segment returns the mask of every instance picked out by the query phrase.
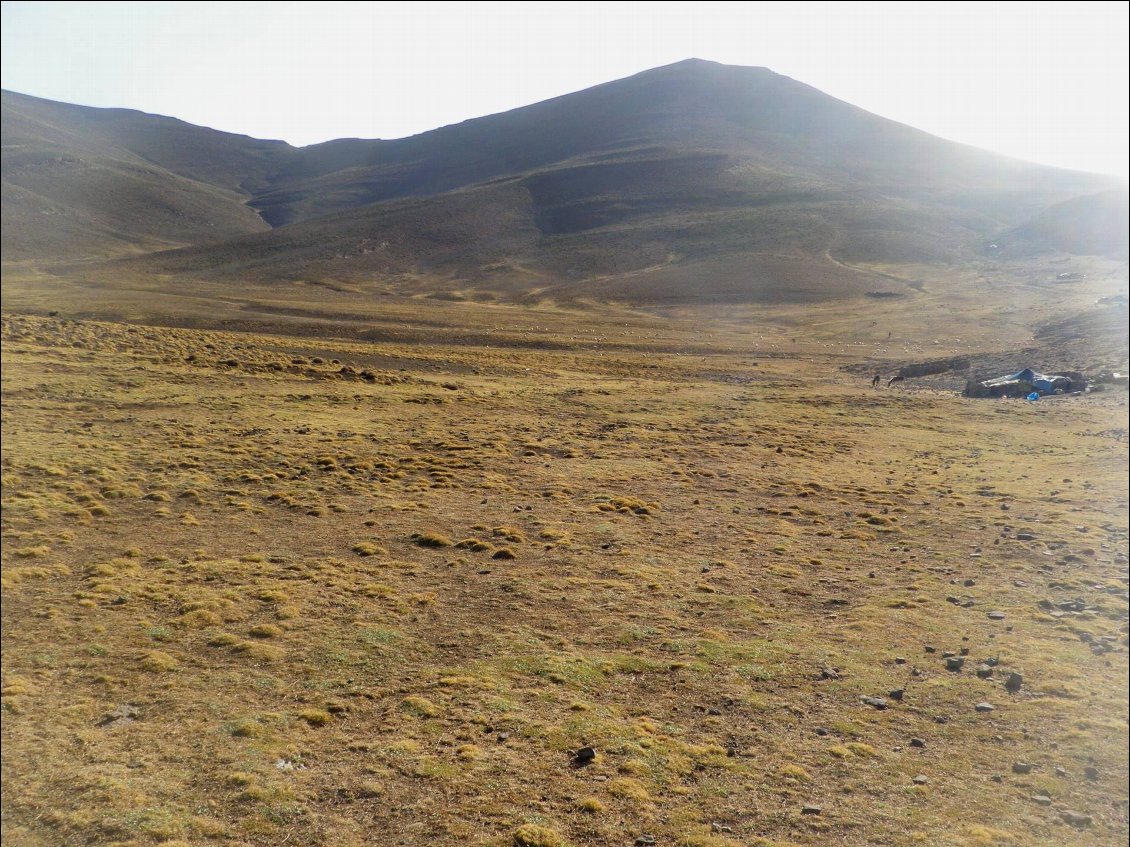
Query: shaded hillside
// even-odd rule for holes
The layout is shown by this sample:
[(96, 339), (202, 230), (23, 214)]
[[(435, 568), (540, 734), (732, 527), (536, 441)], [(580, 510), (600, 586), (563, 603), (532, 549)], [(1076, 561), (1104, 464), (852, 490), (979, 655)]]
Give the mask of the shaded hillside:
[(1004, 235), (1000, 240), (1008, 249), (1017, 252), (1056, 250), (1069, 253), (1099, 255), (1126, 260), (1130, 251), (1130, 211), (1126, 192), (1116, 190), (1075, 198), (1049, 207), (1021, 226)]
[(177, 120), (128, 111), (84, 108), (4, 92), (2, 125), (3, 249), (5, 260), (85, 257), (152, 250), (216, 240), (269, 228), (247, 204), (247, 187), (262, 181), (269, 155), (285, 146), (278, 142), (263, 142), (197, 127)]
[(252, 202), (273, 225), (290, 223), (335, 210), (407, 195), (435, 194), (496, 177), (526, 172), (575, 158), (654, 145), (723, 151), (789, 182), (813, 180), (851, 190), (876, 189), (908, 197), (940, 199), (1006, 217), (1033, 212), (1086, 186), (1106, 187), (1106, 181), (1012, 160), (944, 140), (872, 114), (764, 68), (730, 66), (692, 59), (500, 114), (483, 117), (400, 140), (384, 142), (341, 140), (306, 148), (283, 165), (273, 190), (260, 193)]
[[(947, 141), (876, 116), (771, 71), (689, 60), (551, 100), (395, 141), (341, 140), (298, 149), (123, 110), (92, 110), (5, 94), (5, 257), (37, 259), (64, 274), (59, 261), (188, 245), (183, 252), (165, 252), (83, 273), (109, 280), (122, 273), (169, 276), (179, 285), (192, 279), (339, 282), (364, 290), (512, 299), (614, 298), (635, 302), (809, 300), (862, 294), (880, 280), (862, 266), (961, 263), (978, 254), (984, 244), (1058, 203), (1117, 186), (1113, 179), (1023, 163)], [(54, 215), (62, 225), (41, 226)]]

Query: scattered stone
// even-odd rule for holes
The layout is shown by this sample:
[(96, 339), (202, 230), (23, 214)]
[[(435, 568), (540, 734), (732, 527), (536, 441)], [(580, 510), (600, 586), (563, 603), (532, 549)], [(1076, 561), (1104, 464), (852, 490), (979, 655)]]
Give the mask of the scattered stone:
[(828, 680), (836, 680), (840, 679), (839, 673), (833, 668), (825, 666), (821, 671), (821, 679)]
[(927, 644), (924, 648), (926, 654), (934, 654), (936, 651), (936, 647)]
[(918, 748), (926, 748), (926, 740), (922, 738), (916, 737), (910, 740), (911, 747)]
[(822, 812), (822, 806), (811, 804), (805, 804), (801, 810), (803, 815), (820, 815)]
[(896, 657), (894, 661), (896, 665), (902, 665), (906, 664), (908, 660), (903, 657)]
[(860, 698), (863, 704), (871, 706), (878, 710), (884, 710), (888, 708), (887, 700), (881, 697), (865, 696)]
[(1012, 773), (1026, 775), (1031, 773), (1034, 767), (1031, 763), (1015, 762), (1012, 766)]
[[(968, 656), (970, 652), (970, 647), (960, 647), (960, 655), (964, 657)], [(968, 640), (967, 638), (963, 638), (963, 640)]]
[(972, 578), (968, 578), (964, 580), (963, 585), (965, 587), (972, 587), (976, 585), (976, 581)]
[(505, 743), (510, 737), (510, 732), (501, 732), (496, 736), (498, 743)]
[(928, 778), (924, 775), (917, 775), (912, 780), (913, 784), (918, 785), (924, 785), (929, 782)]
[(592, 761), (596, 758), (596, 752), (594, 748), (590, 746), (584, 746), (576, 751), (574, 755), (574, 761), (580, 764), (586, 764)]
[(1068, 771), (1061, 766), (1055, 766), (1054, 772), (1057, 776), (1062, 778), (1068, 776)]
[(818, 737), (826, 737), (830, 735), (830, 730), (824, 727), (816, 727), (814, 731)]
[(637, 837), (634, 842), (637, 847), (650, 847), (657, 844), (657, 840), (655, 836), (648, 834), (644, 834)]
[(711, 831), (715, 833), (730, 834), (734, 833), (732, 827), (720, 824), (716, 822), (711, 822)]
[(1018, 672), (1011, 672), (1005, 683), (1005, 689), (1010, 693), (1016, 693), (1020, 691), (1023, 683), (1023, 676)]
[(995, 774), (991, 776), (991, 781), (999, 784), (1004, 782), (1003, 776), (999, 774)]
[(900, 688), (890, 691), (888, 696), (893, 700), (901, 702), (904, 698), (905, 690)]
[(1032, 533), (1028, 532), (1021, 532), (1016, 534), (1015, 539), (1022, 541), (1030, 541), (1035, 540), (1036, 536)]
[(1045, 795), (1032, 795), (1029, 799), (1041, 806), (1050, 806), (1052, 803), (1052, 799)]
[(120, 606), (125, 604), (128, 602), (128, 598), (125, 596), (117, 596), (114, 600), (110, 601), (109, 605), (114, 606)]
[(1084, 776), (1089, 780), (1096, 780), (1099, 775), (1097, 768), (1093, 766), (1088, 766), (1084, 768)]
[(965, 658), (960, 656), (952, 656), (946, 659), (946, 669), (953, 672), (960, 672), (965, 664)]
[(1071, 810), (1065, 810), (1061, 812), (1061, 819), (1066, 823), (1071, 826), (1079, 828), (1084, 828), (1090, 826), (1093, 821), (1091, 816)]
[(1006, 617), (1005, 613), (998, 611), (992, 611), (987, 614), (988, 618), (992, 620), (1004, 620)]
[(977, 677), (983, 679), (991, 679), (993, 671), (992, 667), (986, 664), (981, 664), (977, 666), (975, 673)]
[(942, 652), (942, 657), (947, 659), (955, 656), (958, 654), (954, 651), (947, 651)]
[(984, 664), (992, 668), (997, 667), (1000, 663), (999, 658), (995, 657), (991, 657), (984, 660)]
[(989, 713), (994, 711), (995, 707), (991, 704), (987, 702), (982, 702), (975, 705), (975, 710), (979, 713)]
[(134, 722), (140, 714), (140, 709), (129, 704), (123, 704), (107, 714), (96, 723), (96, 726), (106, 728), (127, 725)]

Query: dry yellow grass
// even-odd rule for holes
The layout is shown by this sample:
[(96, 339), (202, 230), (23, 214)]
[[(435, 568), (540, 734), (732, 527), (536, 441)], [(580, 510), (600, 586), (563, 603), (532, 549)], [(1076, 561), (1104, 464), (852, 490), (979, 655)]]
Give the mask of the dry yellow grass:
[[(3, 318), (3, 720), (5, 844), (382, 845), (417, 843), (622, 845), (653, 833), (661, 844), (823, 845), (1021, 843), (1107, 846), (1126, 839), (1126, 393), (1112, 392), (1037, 404), (971, 401), (933, 391), (878, 392), (836, 368), (842, 358), (735, 352), (735, 329), (715, 344), (676, 321), (664, 340), (652, 319), (594, 317), (603, 341), (559, 349), (360, 342), (11, 316)], [(943, 652), (970, 653), (961, 672), (946, 671)], [(1063, 823), (1066, 808), (1091, 816), (1089, 827)], [(1003, 687), (1012, 670), (1025, 677), (1019, 694)], [(580, 765), (574, 753), (591, 744), (597, 757)], [(860, 700), (887, 697), (885, 711)]]

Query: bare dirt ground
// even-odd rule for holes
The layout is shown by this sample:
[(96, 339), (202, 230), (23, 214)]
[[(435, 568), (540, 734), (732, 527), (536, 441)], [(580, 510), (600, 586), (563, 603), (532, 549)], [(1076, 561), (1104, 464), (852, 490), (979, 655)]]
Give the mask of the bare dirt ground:
[[(1127, 394), (1120, 390), (1040, 401), (970, 401), (940, 390), (874, 390), (845, 363), (961, 353), (972, 342), (956, 316), (910, 332), (911, 305), (893, 303), (854, 321), (831, 307), (750, 331), (726, 322), (707, 332), (692, 314), (490, 312), (459, 304), (394, 304), (355, 341), (327, 339), (312, 322), (288, 335), (165, 327), (15, 313), (8, 290), (3, 321), (3, 828), (4, 845), (613, 845), (1124, 844), (1127, 836)], [(1025, 346), (1026, 329), (1001, 321), (1000, 349)]]

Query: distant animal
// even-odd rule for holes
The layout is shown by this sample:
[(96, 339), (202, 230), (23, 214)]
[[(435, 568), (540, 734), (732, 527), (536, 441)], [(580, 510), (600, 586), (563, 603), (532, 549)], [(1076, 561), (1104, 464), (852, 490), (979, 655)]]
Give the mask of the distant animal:
[(892, 384), (903, 381), (905, 378), (904, 376), (896, 374), (889, 379), (886, 385), (887, 388), (891, 387)]
[(876, 373), (873, 378), (871, 382), (871, 387), (876, 387), (880, 384), (881, 378), (881, 374)]

